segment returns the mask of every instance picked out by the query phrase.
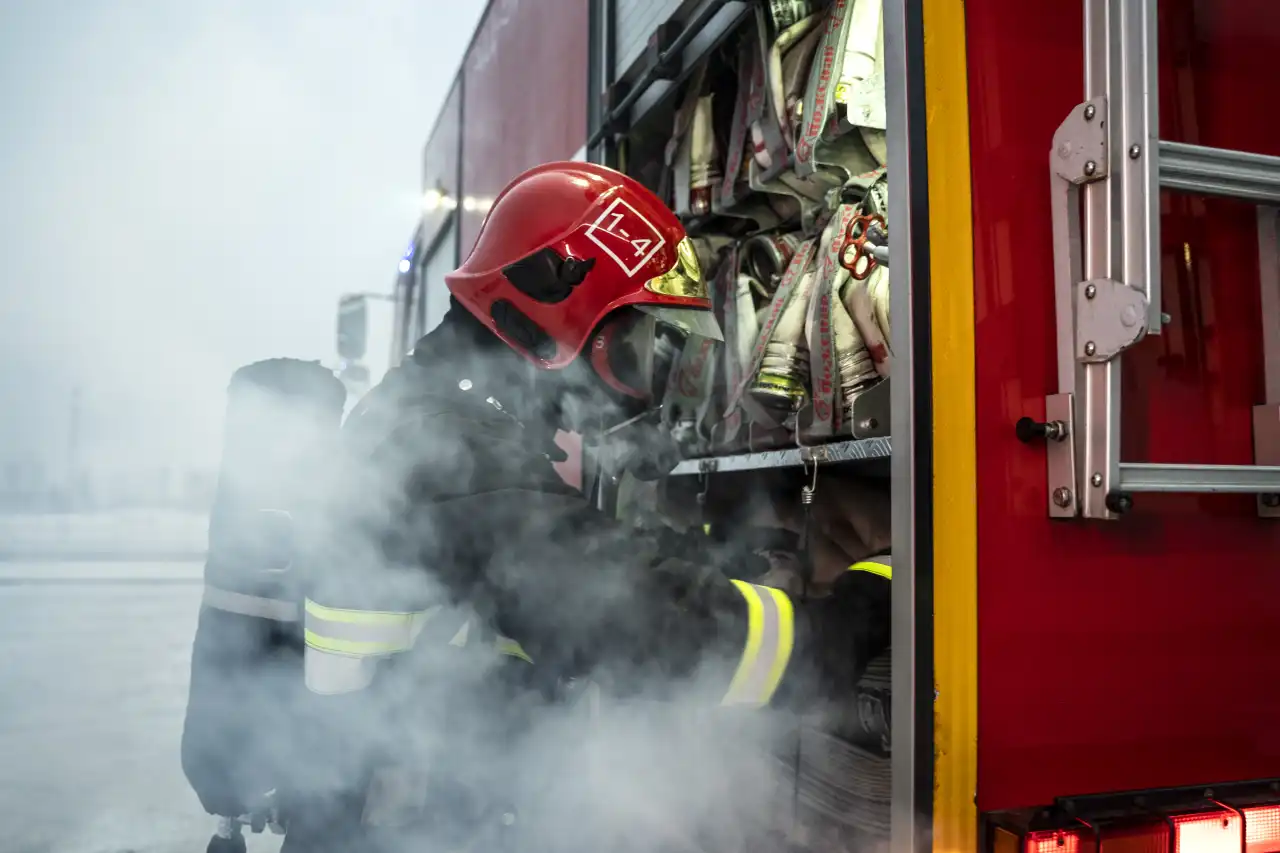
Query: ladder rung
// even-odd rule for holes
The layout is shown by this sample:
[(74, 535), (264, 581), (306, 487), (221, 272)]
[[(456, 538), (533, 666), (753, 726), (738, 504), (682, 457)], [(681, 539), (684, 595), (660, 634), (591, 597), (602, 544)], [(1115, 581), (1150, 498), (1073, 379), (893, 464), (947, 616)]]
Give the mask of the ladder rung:
[(1163, 188), (1202, 195), (1235, 198), (1263, 204), (1280, 204), (1280, 157), (1161, 140), (1159, 144), (1159, 180)]
[(1280, 466), (1121, 463), (1117, 491), (1141, 493), (1161, 492), (1188, 493), (1223, 492), (1256, 494), (1280, 493)]

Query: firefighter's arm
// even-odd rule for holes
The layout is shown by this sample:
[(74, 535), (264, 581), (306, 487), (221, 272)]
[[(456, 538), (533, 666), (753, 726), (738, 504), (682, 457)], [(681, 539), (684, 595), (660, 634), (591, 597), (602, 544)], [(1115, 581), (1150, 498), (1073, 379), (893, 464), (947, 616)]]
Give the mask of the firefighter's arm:
[[(695, 673), (721, 669), (725, 677), (718, 696), (726, 704), (760, 706), (775, 700), (804, 704), (827, 692), (852, 686), (869, 659), (888, 645), (888, 581), (878, 573), (859, 571), (835, 584), (829, 597), (805, 602), (776, 589), (726, 577), (721, 566), (671, 557), (656, 540), (624, 527), (577, 498), (510, 491), (453, 502), (443, 520), (454, 529), (484, 540), (470, 543), (471, 553), (488, 552), (483, 573), (500, 612), (508, 617), (503, 631), (519, 639), (535, 663), (546, 661), (558, 667), (588, 671), (596, 679), (639, 690), (680, 681)], [(496, 525), (493, 530), (467, 531), (466, 520), (481, 517)]]

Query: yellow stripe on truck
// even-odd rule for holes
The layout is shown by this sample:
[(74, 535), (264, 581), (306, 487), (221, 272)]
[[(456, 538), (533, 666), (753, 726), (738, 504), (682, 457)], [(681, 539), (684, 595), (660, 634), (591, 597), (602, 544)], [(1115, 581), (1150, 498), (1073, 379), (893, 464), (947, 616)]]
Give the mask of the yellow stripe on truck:
[(977, 786), (977, 566), (973, 236), (965, 0), (922, 0), (924, 81), (927, 110), (927, 141), (931, 316), (933, 537), (935, 723), (932, 849), (938, 853), (974, 853), (978, 837), (975, 797)]

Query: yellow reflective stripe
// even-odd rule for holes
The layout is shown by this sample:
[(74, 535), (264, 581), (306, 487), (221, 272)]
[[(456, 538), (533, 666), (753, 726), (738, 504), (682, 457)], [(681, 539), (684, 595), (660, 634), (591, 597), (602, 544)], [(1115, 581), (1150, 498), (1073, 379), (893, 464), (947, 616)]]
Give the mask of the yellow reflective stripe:
[(407, 650), (410, 646), (399, 641), (367, 641), (347, 640), (323, 636), (311, 630), (304, 631), (306, 646), (317, 650), (361, 657), (388, 655)]
[(306, 613), (324, 621), (339, 622), (354, 624), (380, 624), (399, 623), (408, 617), (412, 617), (427, 611), (408, 612), (402, 611), (372, 611), (334, 608), (321, 605), (307, 598), (305, 605)]
[(711, 524), (703, 524), (703, 531), (705, 535), (711, 535)]
[(892, 566), (887, 562), (881, 562), (878, 560), (867, 560), (852, 564), (849, 568), (850, 571), (859, 571), (871, 573), (890, 580), (892, 579)]
[(753, 664), (758, 657), (763, 637), (763, 603), (754, 586), (738, 580), (732, 580), (733, 584), (744, 597), (748, 608), (748, 634), (743, 653), (726, 696), (726, 704), (729, 697), (741, 693), (746, 682), (750, 677)]
[(410, 649), (423, 625), (440, 609), (436, 607), (420, 612), (394, 612), (366, 611), (326, 607), (308, 599), (305, 603), (304, 637), (307, 646), (318, 650), (356, 656), (372, 656), (392, 654)]
[(748, 612), (748, 630), (743, 652), (733, 679), (722, 701), (723, 705), (743, 705), (762, 708), (772, 698), (785, 672), (794, 645), (794, 611), (790, 599), (780, 590), (733, 580), (733, 584), (745, 600)]
[(532, 659), (525, 651), (519, 643), (513, 639), (499, 636), (495, 642), (495, 648), (500, 654), (521, 659), (531, 664), (534, 663)]

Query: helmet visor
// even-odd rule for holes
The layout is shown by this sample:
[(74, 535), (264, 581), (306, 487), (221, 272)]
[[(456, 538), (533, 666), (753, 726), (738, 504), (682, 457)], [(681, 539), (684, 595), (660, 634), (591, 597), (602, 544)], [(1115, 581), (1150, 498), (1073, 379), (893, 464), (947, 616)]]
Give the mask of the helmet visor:
[(643, 304), (633, 306), (652, 316), (659, 322), (673, 327), (685, 334), (720, 341), (724, 340), (722, 332), (712, 312), (706, 309), (661, 305)]
[[(652, 292), (666, 296), (709, 300), (708, 290), (694, 246), (689, 238), (685, 237), (677, 245), (677, 256), (675, 264), (668, 272), (647, 282), (645, 287)], [(723, 334), (711, 311), (706, 309), (664, 305), (640, 304), (635, 307), (652, 315), (659, 321), (674, 327), (686, 335), (693, 335), (723, 342)]]

